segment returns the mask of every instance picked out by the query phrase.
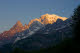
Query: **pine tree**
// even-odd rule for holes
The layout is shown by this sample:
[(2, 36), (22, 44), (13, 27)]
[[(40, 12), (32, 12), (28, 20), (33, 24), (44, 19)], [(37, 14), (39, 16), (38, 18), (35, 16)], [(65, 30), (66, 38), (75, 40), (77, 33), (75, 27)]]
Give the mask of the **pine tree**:
[(80, 43), (80, 4), (74, 11), (74, 13), (72, 17), (73, 21), (73, 24), (74, 28), (73, 26), (74, 32), (74, 38), (75, 36), (74, 40), (75, 42), (79, 47)]

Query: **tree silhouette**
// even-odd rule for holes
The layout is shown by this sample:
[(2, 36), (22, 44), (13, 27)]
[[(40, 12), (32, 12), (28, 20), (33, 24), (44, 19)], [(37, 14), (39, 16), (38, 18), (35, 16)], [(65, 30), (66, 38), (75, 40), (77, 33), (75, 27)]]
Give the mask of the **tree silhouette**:
[(79, 20), (80, 22), (80, 4), (74, 11), (74, 13), (72, 17), (74, 22), (77, 23)]
[(72, 17), (73, 21), (74, 28), (73, 26), (75, 38), (75, 42), (79, 44), (80, 42), (80, 38), (79, 40), (80, 36), (80, 4), (74, 11), (74, 13)]

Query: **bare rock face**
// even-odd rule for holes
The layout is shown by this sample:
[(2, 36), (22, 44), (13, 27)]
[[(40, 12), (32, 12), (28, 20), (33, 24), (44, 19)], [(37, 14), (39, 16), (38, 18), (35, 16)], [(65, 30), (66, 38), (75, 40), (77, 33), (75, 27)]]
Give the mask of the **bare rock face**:
[(31, 20), (28, 25), (29, 28), (30, 26), (33, 22), (37, 21), (41, 23), (41, 20), (36, 18), (36, 19)]
[(14, 36), (14, 34), (21, 32), (27, 29), (28, 27), (26, 24), (24, 27), (20, 21), (16, 21), (18, 22), (8, 31), (6, 31), (0, 34), (0, 39), (9, 39)]
[[(29, 28), (32, 24), (33, 23), (37, 21), (38, 22), (44, 25), (51, 24), (55, 23), (58, 19), (60, 19), (64, 21), (68, 18), (64, 17), (61, 17), (57, 15), (53, 14), (44, 14), (46, 15), (42, 15), (38, 20), (37, 18), (30, 21), (28, 25), (26, 24), (25, 23), (24, 27), (20, 21), (17, 21), (15, 25), (8, 31), (4, 31), (4, 32), (0, 34), (0, 40), (3, 39), (12, 39), (10, 38), (14, 36), (14, 34), (27, 30), (25, 29), (29, 29)], [(40, 26), (41, 26), (41, 25), (40, 24)]]

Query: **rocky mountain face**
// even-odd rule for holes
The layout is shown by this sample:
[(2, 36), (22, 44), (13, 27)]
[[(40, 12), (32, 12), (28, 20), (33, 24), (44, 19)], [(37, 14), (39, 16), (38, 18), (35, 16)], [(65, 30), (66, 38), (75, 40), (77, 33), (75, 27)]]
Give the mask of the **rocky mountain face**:
[(5, 38), (9, 39), (16, 33), (21, 32), (28, 28), (26, 24), (24, 27), (20, 21), (19, 21), (8, 31), (6, 31), (0, 34), (0, 39), (5, 39)]
[(41, 48), (47, 48), (53, 45), (58, 44), (58, 43), (66, 38), (72, 38), (72, 28), (70, 26), (71, 24), (70, 23), (72, 22), (71, 19), (68, 19), (64, 21), (60, 19), (58, 19), (55, 23), (51, 24), (48, 24), (41, 28), (33, 34), (32, 34), (29, 36), (25, 38), (18, 41), (14, 44), (14, 48), (20, 48), (24, 50), (37, 50)]
[[(37, 18), (30, 21), (28, 25), (25, 24), (24, 27), (20, 21), (19, 21), (8, 31), (6, 31), (0, 34), (0, 45), (3, 45), (1, 46), (3, 47), (0, 46), (0, 50), (4, 51), (2, 50), (5, 49), (5, 51), (3, 52), (14, 50), (12, 49), (19, 48), (25, 50), (37, 50), (41, 48), (46, 48), (51, 46), (54, 45), (58, 44), (60, 41), (64, 40), (64, 38), (72, 38), (72, 28), (70, 26), (72, 22), (72, 19), (70, 18), (62, 17), (52, 14), (44, 14), (46, 15), (42, 15), (38, 20)], [(7, 44), (4, 44), (5, 43)]]
[(24, 27), (20, 21), (16, 21), (18, 22), (10, 29), (11, 30), (5, 31), (4, 32), (0, 34), (0, 45), (2, 45), (6, 43), (11, 42), (11, 40), (14, 36), (15, 34), (23, 31), (27, 29), (28, 28), (26, 24)]
[[(59, 27), (61, 23), (63, 23), (63, 21), (67, 20), (67, 18), (66, 17), (61, 17), (57, 15), (54, 15), (54, 14), (45, 14), (45, 15), (43, 15), (39, 19), (36, 18), (36, 19), (31, 20), (28, 25), (26, 24), (24, 26), (22, 24), (20, 21), (17, 21), (17, 23), (10, 30), (6, 31), (3, 32), (3, 33), (0, 34), (0, 42), (2, 44), (3, 41), (5, 43), (11, 41), (11, 39), (16, 39), (17, 37), (23, 37), (22, 39), (25, 37), (25, 38), (28, 37), (30, 35), (34, 34), (35, 32), (38, 31), (40, 28), (47, 26), (48, 27), (49, 24), (51, 26), (52, 24), (54, 24), (54, 28), (56, 28)], [(59, 24), (59, 26), (56, 26), (56, 24)], [(60, 22), (57, 22), (59, 20)], [(55, 24), (55, 23), (57, 23)], [(60, 19), (60, 20), (59, 19)], [(61, 20), (61, 21), (60, 20)], [(8, 40), (8, 41), (7, 41)]]

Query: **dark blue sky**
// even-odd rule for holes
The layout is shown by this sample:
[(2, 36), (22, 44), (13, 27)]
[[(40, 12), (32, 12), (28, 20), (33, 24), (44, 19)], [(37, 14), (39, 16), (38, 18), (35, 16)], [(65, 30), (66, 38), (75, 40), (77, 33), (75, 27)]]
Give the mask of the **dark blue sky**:
[(2, 32), (2, 31), (10, 29), (19, 19), (24, 25), (25, 23), (28, 24), (28, 23), (31, 19), (38, 18), (42, 15), (47, 13), (52, 14), (56, 14), (63, 17), (68, 17), (69, 18), (72, 14), (75, 8), (80, 4), (80, 0), (0, 0), (0, 32)]

